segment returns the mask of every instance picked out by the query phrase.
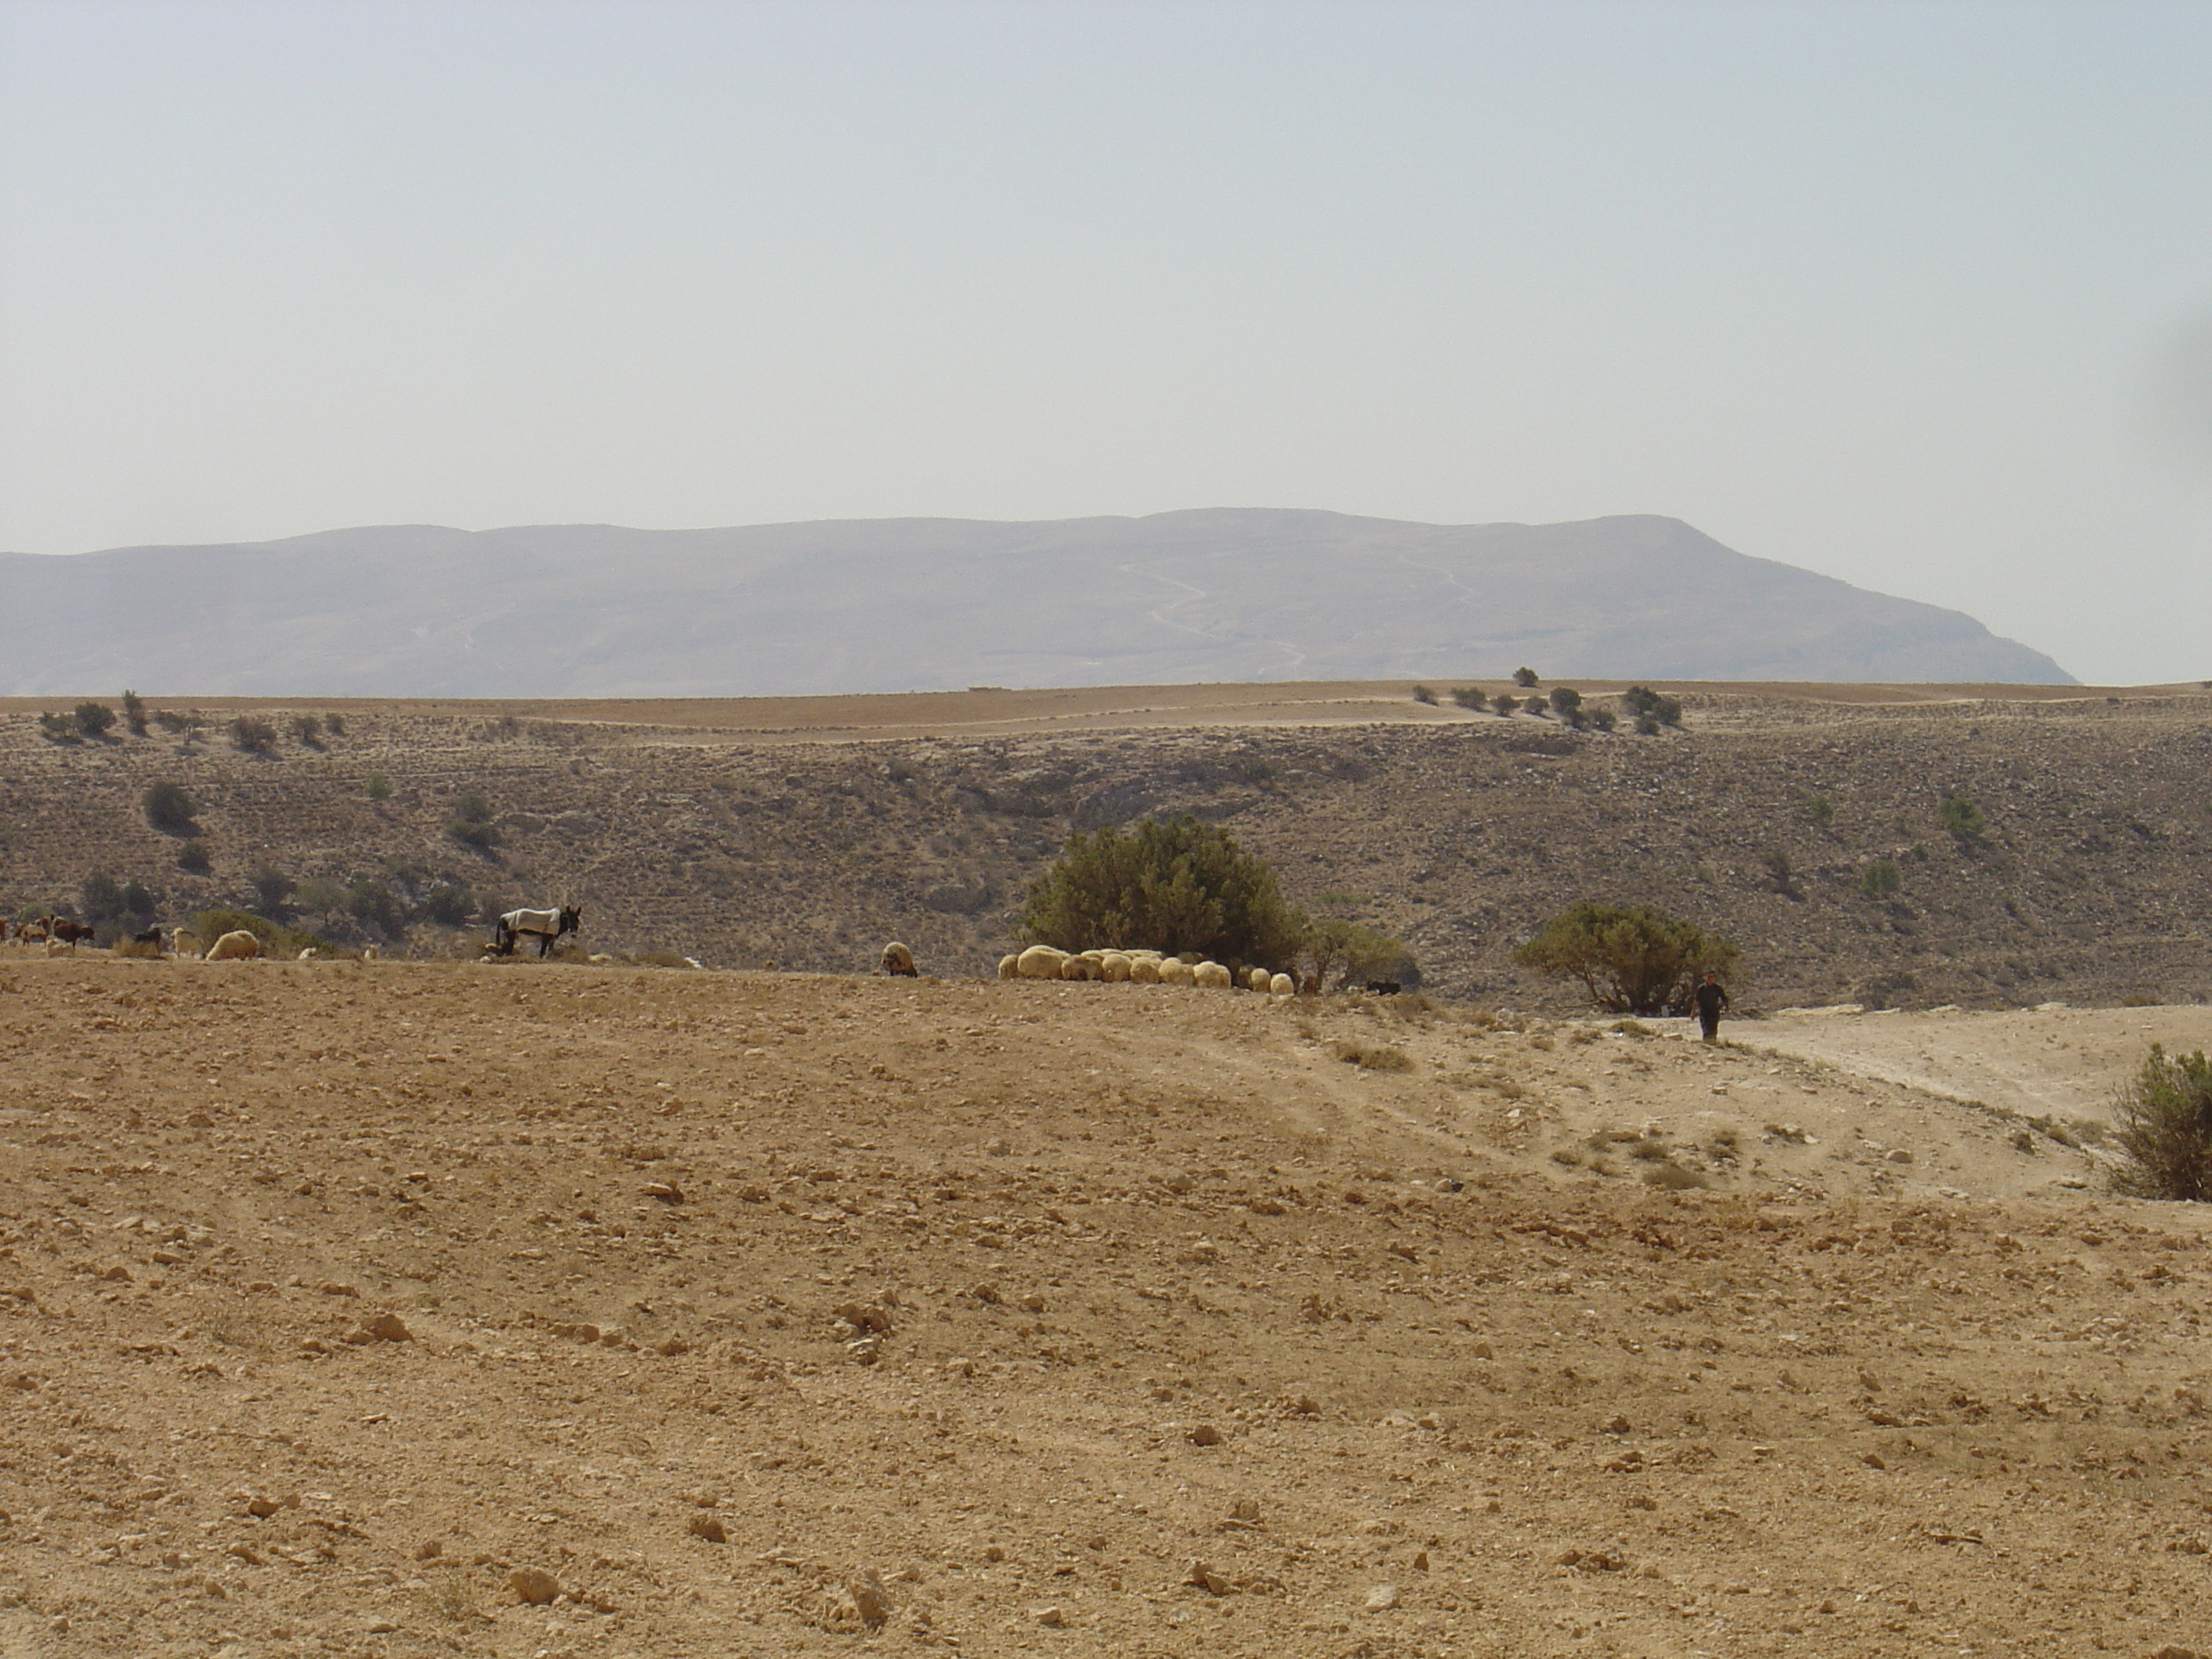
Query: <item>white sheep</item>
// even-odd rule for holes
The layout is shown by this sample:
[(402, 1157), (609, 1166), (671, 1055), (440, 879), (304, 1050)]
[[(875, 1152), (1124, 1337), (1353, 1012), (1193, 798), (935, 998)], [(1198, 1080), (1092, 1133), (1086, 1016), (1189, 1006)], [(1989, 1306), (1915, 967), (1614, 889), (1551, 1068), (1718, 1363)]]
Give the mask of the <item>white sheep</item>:
[(1126, 953), (1109, 951), (1103, 955), (1100, 964), (1102, 977), (1105, 981), (1117, 983), (1127, 982), (1132, 979), (1133, 962)]
[(1066, 959), (1066, 954), (1049, 945), (1035, 945), (1022, 951), (1017, 959), (1018, 975), (1024, 979), (1043, 980), (1061, 978), (1061, 965)]
[(316, 953), (313, 946), (302, 948), (297, 955), (296, 960), (302, 962), (311, 961), (315, 959)]
[(1097, 965), (1085, 956), (1073, 955), (1065, 957), (1060, 964), (1060, 977), (1066, 981), (1091, 981), (1100, 977)]
[(1131, 982), (1140, 984), (1158, 984), (1162, 982), (1162, 961), (1157, 956), (1142, 955), (1131, 957), (1128, 976)]
[(1247, 988), (1255, 993), (1267, 994), (1271, 988), (1272, 975), (1265, 968), (1254, 967), (1247, 972), (1245, 981)]
[(1268, 987), (1271, 996), (1279, 999), (1287, 999), (1294, 996), (1297, 989), (1296, 982), (1290, 975), (1279, 973), (1273, 975)]
[(1207, 960), (1198, 964), (1193, 969), (1193, 982), (1198, 987), (1205, 988), (1231, 988), (1234, 981), (1229, 968)]
[(1014, 980), (1021, 977), (1019, 966), (1020, 957), (1019, 953), (1011, 953), (1001, 957), (998, 964), (997, 975), (1001, 980)]
[(1158, 965), (1160, 981), (1164, 984), (1190, 987), (1195, 982), (1194, 967), (1178, 958), (1170, 957), (1163, 958)]
[(197, 933), (189, 927), (179, 926), (172, 930), (171, 943), (173, 954), (180, 958), (198, 956), (201, 949), (201, 942)]
[(206, 952), (206, 959), (211, 961), (252, 959), (260, 956), (260, 945), (254, 934), (246, 930), (235, 930), (222, 934)]

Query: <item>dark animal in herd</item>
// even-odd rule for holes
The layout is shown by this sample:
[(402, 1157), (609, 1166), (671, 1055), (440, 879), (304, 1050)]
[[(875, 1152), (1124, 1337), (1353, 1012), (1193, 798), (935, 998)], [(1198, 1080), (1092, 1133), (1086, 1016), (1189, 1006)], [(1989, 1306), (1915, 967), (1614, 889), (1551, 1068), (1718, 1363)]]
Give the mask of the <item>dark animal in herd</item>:
[(73, 951), (78, 942), (93, 940), (95, 932), (92, 926), (64, 919), (50, 920), (48, 926), (51, 937), (66, 942)]
[(500, 917), (496, 925), (493, 950), (501, 957), (513, 956), (519, 939), (526, 934), (538, 939), (539, 959), (545, 957), (561, 937), (580, 930), (580, 908), (563, 906), (558, 908), (511, 910)]
[(1402, 987), (1400, 981), (1383, 980), (1371, 980), (1365, 982), (1365, 990), (1370, 994), (1379, 995), (1395, 995), (1401, 992)]

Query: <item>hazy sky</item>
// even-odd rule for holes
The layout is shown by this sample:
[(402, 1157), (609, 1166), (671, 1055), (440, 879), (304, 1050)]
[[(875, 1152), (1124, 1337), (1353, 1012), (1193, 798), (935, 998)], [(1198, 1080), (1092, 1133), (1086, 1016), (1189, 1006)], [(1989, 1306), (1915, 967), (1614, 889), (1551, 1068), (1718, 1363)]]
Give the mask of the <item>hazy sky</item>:
[(719, 525), (846, 516), (1059, 517), (1210, 506), (1304, 506), (1449, 523), (1675, 514), (1740, 550), (1970, 612), (2095, 682), (2212, 677), (2212, 4), (1858, 3), (533, 3), (0, 0), (0, 549), (59, 554), (131, 543), (255, 539), (361, 523)]

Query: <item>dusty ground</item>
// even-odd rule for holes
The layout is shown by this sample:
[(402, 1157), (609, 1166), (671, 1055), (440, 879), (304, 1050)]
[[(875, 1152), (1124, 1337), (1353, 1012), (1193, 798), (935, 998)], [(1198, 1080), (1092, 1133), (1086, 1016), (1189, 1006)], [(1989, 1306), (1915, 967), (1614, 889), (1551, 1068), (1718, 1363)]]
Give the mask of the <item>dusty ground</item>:
[[(1731, 1044), (1395, 1001), (1290, 1004), (1157, 987), (932, 982), (526, 966), (0, 961), (0, 1654), (767, 1655), (940, 1650), (981, 1655), (2069, 1655), (2212, 1647), (2206, 1212), (2105, 1196), (2092, 1118), (2148, 1042), (2212, 1043), (2204, 1008), (1799, 1016), (1730, 1025)], [(550, 1574), (560, 1599), (524, 1604), (517, 1571)]]

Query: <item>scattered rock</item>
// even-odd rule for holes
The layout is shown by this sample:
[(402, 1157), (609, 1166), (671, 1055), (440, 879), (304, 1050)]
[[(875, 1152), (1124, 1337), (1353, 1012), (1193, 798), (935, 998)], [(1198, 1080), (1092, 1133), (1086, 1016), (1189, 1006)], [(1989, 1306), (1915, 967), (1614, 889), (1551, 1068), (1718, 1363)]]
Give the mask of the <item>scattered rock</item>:
[(1230, 1519), (1239, 1523), (1255, 1526), (1259, 1524), (1261, 1515), (1261, 1505), (1256, 1498), (1246, 1497), (1235, 1499), (1231, 1507)]
[(561, 1585), (553, 1575), (534, 1568), (518, 1568), (510, 1573), (508, 1582), (521, 1603), (531, 1605), (550, 1605), (561, 1593)]
[(1363, 1603), (1364, 1610), (1369, 1613), (1379, 1613), (1395, 1608), (1400, 1604), (1401, 1594), (1397, 1586), (1391, 1583), (1382, 1583), (1373, 1587), (1367, 1594)]
[(1065, 1626), (1066, 1620), (1064, 1609), (1057, 1604), (1048, 1604), (1031, 1609), (1033, 1620), (1039, 1625), (1056, 1628)]
[(674, 1184), (665, 1182), (647, 1183), (641, 1190), (644, 1195), (671, 1206), (684, 1203), (684, 1196)]
[(1212, 1447), (1222, 1443), (1223, 1437), (1219, 1431), (1211, 1424), (1200, 1424), (1189, 1430), (1188, 1437), (1191, 1443), (1202, 1447)]
[(727, 1542), (726, 1528), (720, 1519), (709, 1513), (699, 1513), (692, 1516), (687, 1522), (687, 1530), (690, 1534), (710, 1543), (720, 1545)]
[(873, 1569), (863, 1568), (846, 1581), (846, 1588), (853, 1601), (861, 1622), (871, 1630), (878, 1629), (886, 1622), (892, 1609), (891, 1597)]
[(416, 1559), (420, 1561), (428, 1561), (439, 1559), (443, 1554), (442, 1540), (434, 1537), (424, 1540), (416, 1549)]
[(1183, 1582), (1187, 1584), (1204, 1589), (1211, 1595), (1223, 1596), (1235, 1593), (1236, 1586), (1203, 1561), (1194, 1560)]

